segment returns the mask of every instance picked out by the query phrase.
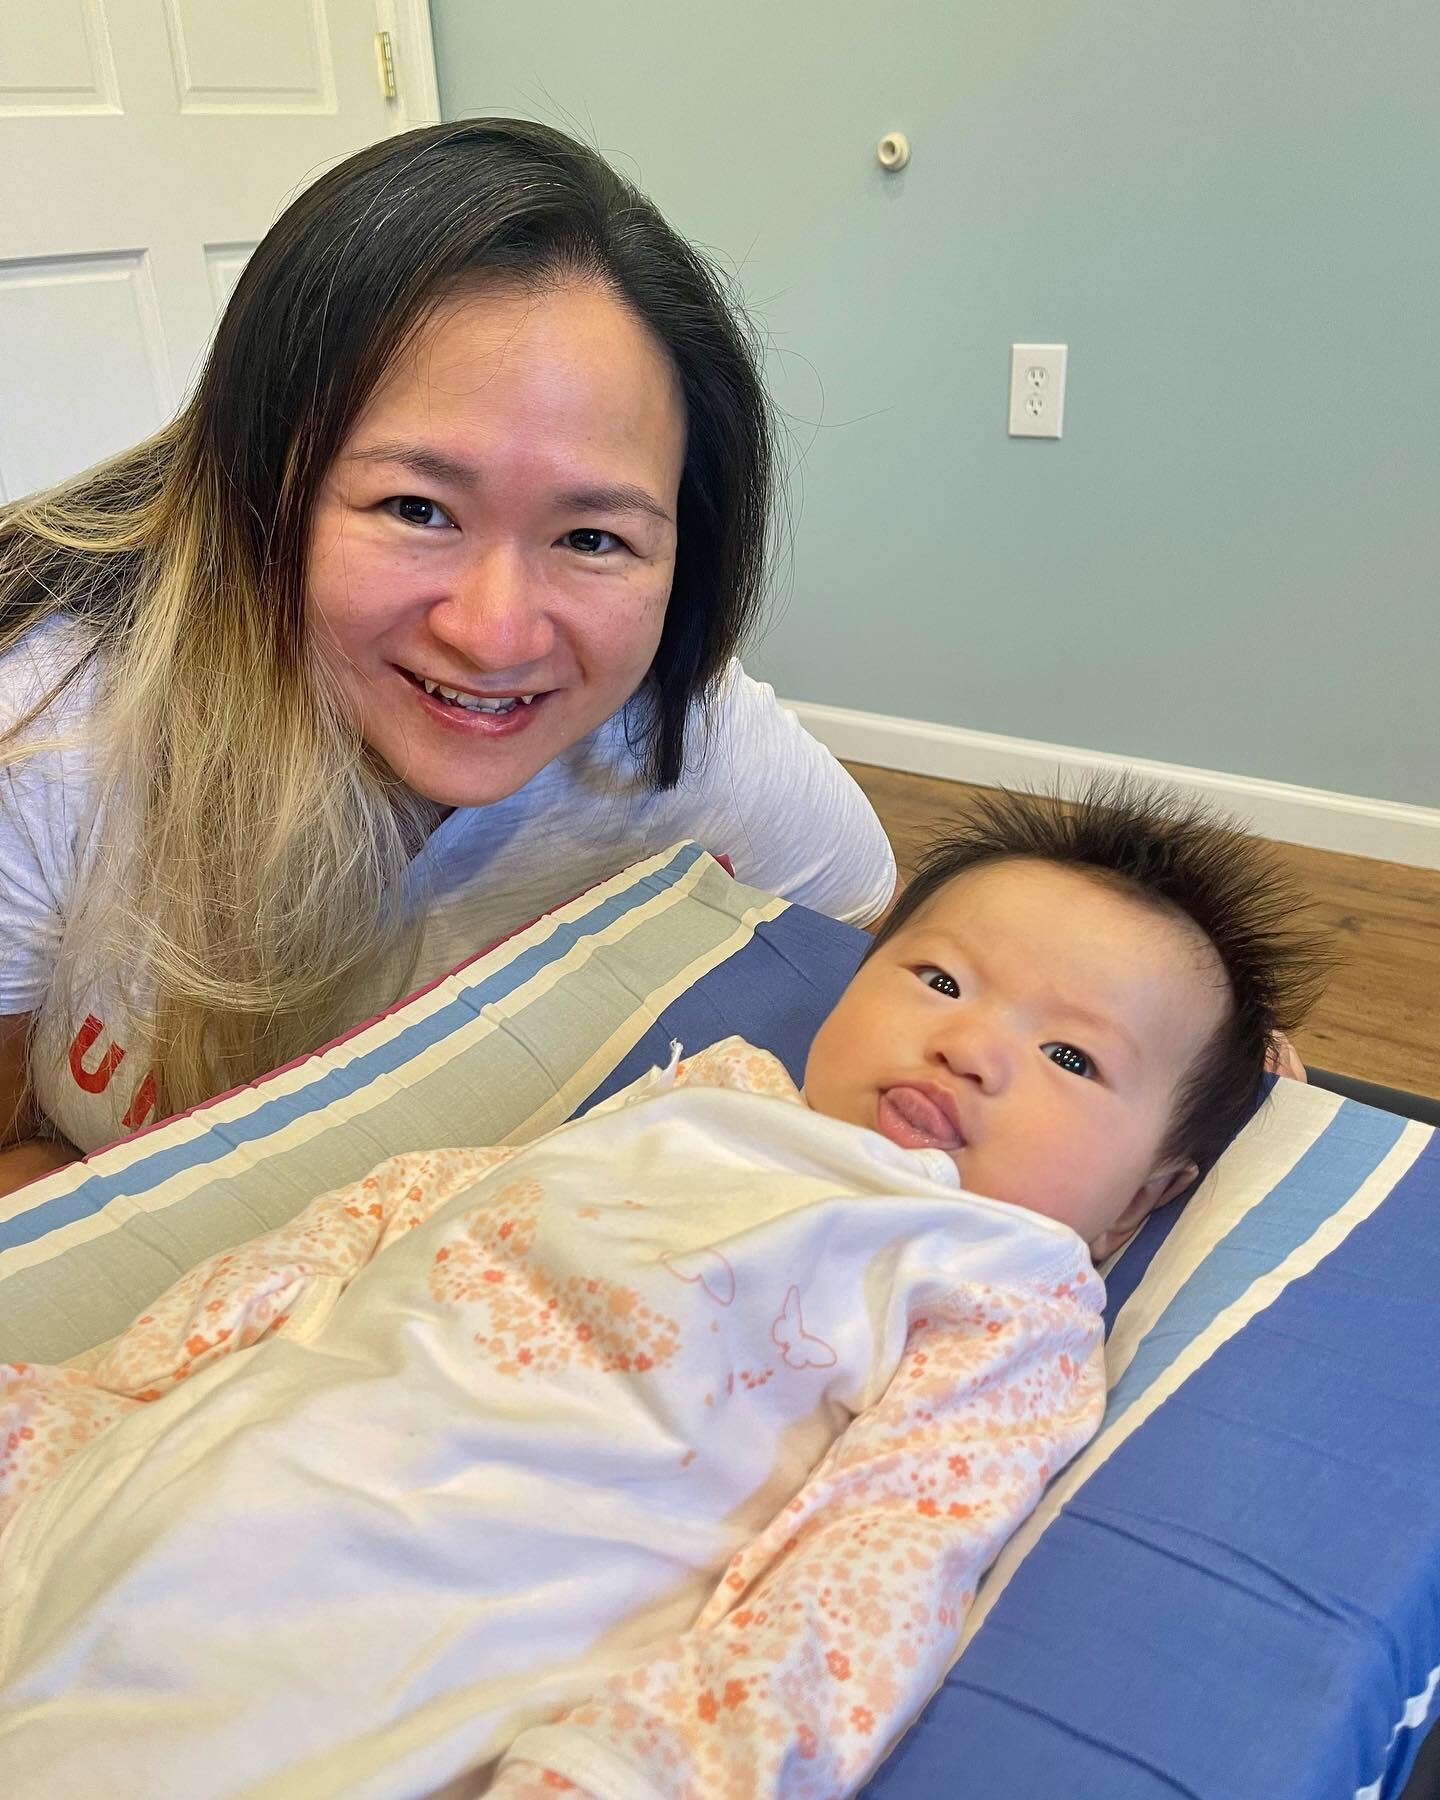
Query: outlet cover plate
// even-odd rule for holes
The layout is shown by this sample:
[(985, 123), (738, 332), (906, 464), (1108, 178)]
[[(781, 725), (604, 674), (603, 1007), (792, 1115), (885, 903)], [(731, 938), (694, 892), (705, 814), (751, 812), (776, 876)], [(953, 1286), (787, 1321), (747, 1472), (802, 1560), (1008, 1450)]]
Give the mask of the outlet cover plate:
[(1067, 345), (1013, 344), (1012, 351), (1009, 420), (1009, 436), (1060, 439), (1063, 422), (1067, 351)]

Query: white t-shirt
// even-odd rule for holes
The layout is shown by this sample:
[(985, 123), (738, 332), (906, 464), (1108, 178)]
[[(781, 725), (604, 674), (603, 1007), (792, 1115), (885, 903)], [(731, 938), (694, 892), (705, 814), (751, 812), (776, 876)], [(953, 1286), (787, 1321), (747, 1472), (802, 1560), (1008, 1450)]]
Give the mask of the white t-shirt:
[[(429, 908), (414, 985), (428, 983), (501, 936), (635, 861), (686, 837), (729, 859), (739, 879), (840, 919), (864, 924), (878, 915), (894, 890), (895, 862), (883, 830), (859, 788), (829, 752), (777, 703), (773, 690), (730, 663), (711, 703), (692, 717), (685, 772), (676, 788), (659, 793), (643, 783), (619, 713), (542, 770), (519, 792), (489, 807), (456, 810), (441, 824), (410, 868), (411, 893)], [(92, 822), (93, 776), (86, 748), (76, 744), (0, 770), (0, 1015), (36, 1012), (49, 992), (65, 913), (81, 862), (104, 837)], [(153, 1118), (153, 1080), (122, 1001), (102, 992), (76, 1018), (65, 1064), (34, 1069), (35, 1096), (48, 1120), (83, 1151), (98, 1148)], [(62, 619), (39, 627), (0, 660), (0, 734), (22, 716), (81, 654), (84, 628)], [(98, 679), (87, 671), (30, 730), (49, 737), (84, 732)], [(374, 996), (366, 996), (351, 1024), (375, 1010)]]

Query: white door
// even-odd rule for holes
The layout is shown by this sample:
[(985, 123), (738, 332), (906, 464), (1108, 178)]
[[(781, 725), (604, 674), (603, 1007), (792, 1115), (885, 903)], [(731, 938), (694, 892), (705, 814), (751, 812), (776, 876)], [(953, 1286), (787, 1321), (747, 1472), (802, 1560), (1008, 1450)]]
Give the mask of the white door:
[[(427, 17), (410, 0), (0, 0), (0, 500), (19, 498), (147, 436), (173, 414), (196, 375), (214, 323), (249, 253), (289, 198), (337, 159), (437, 112)], [(390, 30), (400, 91), (387, 99), (375, 40), (381, 25)]]

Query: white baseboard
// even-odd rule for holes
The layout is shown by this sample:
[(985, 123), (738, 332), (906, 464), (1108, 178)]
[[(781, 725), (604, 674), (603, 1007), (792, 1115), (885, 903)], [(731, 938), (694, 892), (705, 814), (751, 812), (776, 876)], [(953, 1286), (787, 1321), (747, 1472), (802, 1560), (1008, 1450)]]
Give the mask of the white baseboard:
[(1431, 869), (1440, 869), (1440, 809), (1372, 799), (1198, 768), (1132, 759), (1116, 755), (809, 702), (784, 701), (811, 733), (841, 758), (924, 775), (990, 786), (1051, 786), (1058, 780), (1068, 785), (1087, 774), (1125, 770), (1216, 801), (1256, 835), (1280, 841)]

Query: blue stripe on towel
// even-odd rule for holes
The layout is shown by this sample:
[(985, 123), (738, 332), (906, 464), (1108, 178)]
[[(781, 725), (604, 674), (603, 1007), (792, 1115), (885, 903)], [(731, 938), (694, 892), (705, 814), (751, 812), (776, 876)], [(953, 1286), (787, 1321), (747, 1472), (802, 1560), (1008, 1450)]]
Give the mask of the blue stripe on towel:
[[(1151, 1213), (1106, 1278), (1105, 1325), (1107, 1336), (1120, 1310), (1140, 1284), (1151, 1263), (1189, 1202), (1188, 1196), (1182, 1196)], [(1275, 1085), (1276, 1076), (1267, 1075), (1262, 1078), (1261, 1096), (1252, 1118), (1260, 1114)]]
[(37, 1240), (80, 1218), (100, 1212), (116, 1198), (152, 1189), (185, 1170), (219, 1160), (241, 1144), (258, 1142), (403, 1067), (430, 1047), (473, 1021), (478, 1012), (516, 992), (547, 967), (565, 958), (579, 941), (597, 934), (681, 880), (704, 851), (688, 843), (667, 864), (589, 908), (577, 919), (559, 923), (541, 940), (370, 1050), (358, 1054), (339, 1067), (331, 1067), (298, 1090), (274, 1096), (239, 1118), (219, 1122), (191, 1141), (169, 1143), (114, 1173), (98, 1173), (72, 1189), (0, 1223), (0, 1251)]
[[(668, 1058), (670, 1041), (678, 1040), (688, 1055), (737, 1032), (777, 1057), (799, 1085), (811, 1040), (855, 970), (871, 939), (863, 930), (793, 906), (774, 918), (758, 923), (749, 944), (676, 997), (576, 1112), (585, 1112)], [(776, 992), (788, 996), (783, 1012), (774, 1004)]]
[[(1391, 1800), (1413, 1759), (1419, 1732), (1393, 1729), (1440, 1660), (1440, 1407), (1440, 1230), (1440, 1134), (1435, 1135), (1376, 1210), (1199, 1368), (1080, 1487), (1019, 1568), (935, 1699), (865, 1792), (873, 1800), (927, 1800), (959, 1793), (1031, 1800), (1073, 1795), (1118, 1800), (1277, 1800), (1277, 1796), (1351, 1797), (1382, 1775)], [(1357, 1154), (1352, 1120), (1345, 1155)]]
[(1150, 1328), (1121, 1377), (1109, 1391), (1105, 1421), (1108, 1426), (1229, 1306), (1258, 1278), (1275, 1269), (1362, 1186), (1387, 1155), (1407, 1125), (1406, 1119), (1344, 1100), (1330, 1123), (1287, 1174), (1214, 1246)]

